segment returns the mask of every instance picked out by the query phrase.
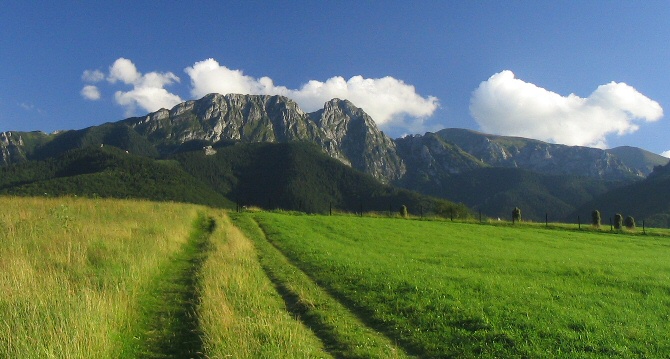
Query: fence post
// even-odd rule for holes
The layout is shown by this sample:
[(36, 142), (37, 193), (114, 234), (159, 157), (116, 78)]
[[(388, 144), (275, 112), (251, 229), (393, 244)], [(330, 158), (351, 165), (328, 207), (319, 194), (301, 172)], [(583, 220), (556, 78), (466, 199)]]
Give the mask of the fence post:
[(548, 213), (545, 213), (545, 227), (548, 227)]
[(332, 216), (332, 202), (329, 202), (329, 215)]
[(479, 222), (482, 223), (482, 214), (480, 209), (479, 212)]
[(364, 216), (363, 215), (363, 205), (361, 202), (360, 207), (360, 217)]
[(645, 222), (643, 219), (642, 223), (643, 227), (643, 234), (646, 234), (645, 226)]
[(610, 231), (613, 231), (613, 228), (612, 217), (609, 217), (610, 229)]
[(578, 216), (578, 229), (581, 229), (581, 223), (580, 216)]
[(420, 218), (423, 219), (423, 208), (421, 204), (420, 207)]

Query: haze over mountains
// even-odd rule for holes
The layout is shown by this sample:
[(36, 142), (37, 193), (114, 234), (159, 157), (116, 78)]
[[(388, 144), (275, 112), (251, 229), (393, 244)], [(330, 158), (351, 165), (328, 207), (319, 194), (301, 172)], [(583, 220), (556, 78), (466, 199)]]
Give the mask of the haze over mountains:
[[(668, 164), (668, 159), (638, 148), (620, 147), (608, 150), (552, 144), (530, 139), (490, 135), (463, 129), (445, 129), (437, 132), (392, 139), (379, 130), (370, 116), (349, 101), (334, 99), (326, 103), (322, 109), (311, 113), (303, 112), (294, 101), (282, 96), (210, 94), (198, 100), (189, 101), (142, 116), (82, 129), (48, 134), (40, 132), (5, 132), (0, 135), (0, 163), (6, 167), (38, 160), (46, 160), (70, 151), (89, 146), (111, 145), (135, 155), (152, 159), (176, 158), (179, 154), (194, 152), (203, 155), (206, 147), (211, 155), (217, 151), (229, 152), (241, 156), (241, 151), (222, 150), (232, 144), (305, 142), (312, 144), (309, 151), (321, 152), (345, 165), (367, 174), (382, 183), (462, 203), (489, 216), (506, 218), (513, 207), (522, 207), (526, 219), (543, 220), (546, 213), (554, 220), (563, 220), (588, 201), (596, 206), (598, 196), (633, 183), (638, 186), (657, 168)], [(187, 166), (191, 175), (206, 183), (196, 168)], [(245, 193), (260, 192), (261, 188), (247, 188)], [(263, 176), (280, 176), (264, 170)], [(287, 199), (286, 203), (301, 203)], [(181, 169), (188, 161), (181, 161)], [(252, 178), (241, 174), (238, 178)]]

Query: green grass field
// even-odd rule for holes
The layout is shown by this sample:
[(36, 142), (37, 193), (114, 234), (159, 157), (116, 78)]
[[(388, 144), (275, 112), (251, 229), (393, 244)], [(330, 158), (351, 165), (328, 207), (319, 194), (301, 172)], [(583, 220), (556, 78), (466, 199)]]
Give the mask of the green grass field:
[(265, 212), (229, 213), (201, 206), (169, 203), (71, 198), (0, 198), (0, 358), (231, 358), (473, 358), (630, 357), (664, 358), (670, 355), (670, 239), (658, 230), (617, 233), (533, 224), (503, 225), (345, 216), (315, 216)]
[(268, 239), (317, 283), (346, 305), (369, 325), (398, 343), (409, 353), (422, 357), (532, 357), (668, 357), (670, 350), (670, 238), (567, 230), (548, 230), (535, 226), (519, 227), (374, 218), (304, 216), (258, 213), (253, 215), (263, 229)]

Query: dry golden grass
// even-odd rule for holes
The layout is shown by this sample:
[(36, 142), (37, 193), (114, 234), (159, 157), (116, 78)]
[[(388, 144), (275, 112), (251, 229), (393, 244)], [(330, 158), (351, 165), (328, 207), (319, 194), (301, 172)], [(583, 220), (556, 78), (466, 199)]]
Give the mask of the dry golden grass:
[(26, 198), (0, 197), (0, 358), (94, 358), (115, 357), (119, 355), (127, 329), (133, 325), (137, 315), (137, 298), (163, 262), (186, 241), (193, 221), (201, 207), (168, 203), (156, 203), (140, 201), (98, 200), (71, 198)]
[(199, 309), (200, 323), (205, 334), (204, 343), (206, 354), (211, 358), (255, 358), (268, 357), (305, 358), (322, 358), (330, 356), (322, 350), (322, 345), (312, 332), (289, 314), (286, 310), (284, 303), (258, 262), (257, 253), (253, 243), (231, 224), (227, 216), (221, 214), (216, 219), (218, 226), (212, 238), (212, 249), (201, 273), (201, 305)]

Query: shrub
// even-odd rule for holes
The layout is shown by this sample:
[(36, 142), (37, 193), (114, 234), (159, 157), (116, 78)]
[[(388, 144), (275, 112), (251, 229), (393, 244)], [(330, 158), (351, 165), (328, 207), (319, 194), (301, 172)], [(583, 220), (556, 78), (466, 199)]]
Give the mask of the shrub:
[(401, 217), (406, 218), (408, 217), (408, 210), (406, 205), (402, 205), (400, 209), (400, 213)]
[(622, 227), (623, 217), (622, 215), (617, 213), (614, 217), (614, 228), (617, 229), (621, 229)]
[(594, 210), (592, 213), (592, 225), (595, 227), (600, 227), (601, 225), (601, 215), (599, 211), (600, 210)]
[(635, 221), (633, 217), (631, 216), (627, 216), (624, 221), (624, 225), (629, 229), (634, 229), (635, 227)]
[(520, 222), (521, 220), (521, 212), (520, 208), (516, 207), (513, 210), (512, 215), (513, 221), (516, 222)]

